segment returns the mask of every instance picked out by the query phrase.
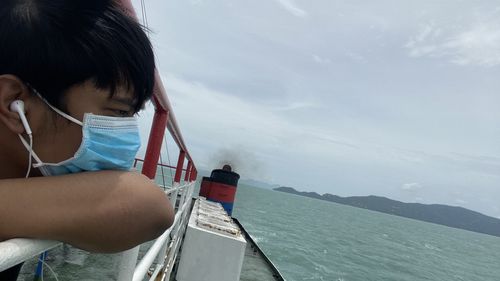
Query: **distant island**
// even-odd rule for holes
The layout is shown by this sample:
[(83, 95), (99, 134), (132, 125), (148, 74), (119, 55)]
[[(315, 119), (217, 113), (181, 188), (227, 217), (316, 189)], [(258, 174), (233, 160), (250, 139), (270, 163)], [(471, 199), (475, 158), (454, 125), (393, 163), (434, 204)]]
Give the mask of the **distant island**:
[(460, 207), (435, 204), (429, 205), (417, 203), (406, 203), (377, 196), (366, 196), (342, 197), (326, 193), (322, 195), (315, 192), (301, 192), (289, 187), (278, 187), (273, 190), (337, 203), (384, 213), (413, 219), (471, 231), (500, 237), (500, 220), (483, 214)]

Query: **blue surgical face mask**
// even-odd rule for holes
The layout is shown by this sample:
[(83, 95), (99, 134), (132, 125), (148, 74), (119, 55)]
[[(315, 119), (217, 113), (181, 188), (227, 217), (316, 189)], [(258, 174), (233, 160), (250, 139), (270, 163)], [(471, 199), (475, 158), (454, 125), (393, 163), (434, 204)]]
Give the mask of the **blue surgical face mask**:
[(96, 115), (89, 113), (85, 114), (82, 122), (52, 106), (35, 91), (50, 108), (63, 117), (76, 124), (82, 126), (82, 132), (83, 138), (79, 148), (72, 158), (66, 160), (58, 163), (46, 163), (41, 160), (32, 149), (28, 143), (22, 138), (23, 144), (31, 152), (36, 163), (32, 167), (39, 168), (43, 175), (47, 176), (51, 176), (88, 171), (111, 170), (130, 170), (134, 162), (138, 150), (141, 144), (137, 119), (134, 117), (113, 117)]

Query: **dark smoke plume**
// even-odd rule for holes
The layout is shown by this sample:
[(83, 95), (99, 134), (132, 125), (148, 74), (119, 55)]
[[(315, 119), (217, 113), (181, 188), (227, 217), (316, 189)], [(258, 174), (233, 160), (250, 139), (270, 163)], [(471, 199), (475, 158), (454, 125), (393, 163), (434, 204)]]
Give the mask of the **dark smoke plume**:
[(264, 167), (264, 163), (258, 160), (256, 156), (249, 152), (241, 148), (237, 149), (238, 148), (231, 149), (225, 148), (221, 149), (212, 155), (210, 163), (213, 165), (210, 169), (219, 169), (226, 165), (230, 165), (233, 171), (239, 174), (245, 178), (257, 178), (263, 176)]

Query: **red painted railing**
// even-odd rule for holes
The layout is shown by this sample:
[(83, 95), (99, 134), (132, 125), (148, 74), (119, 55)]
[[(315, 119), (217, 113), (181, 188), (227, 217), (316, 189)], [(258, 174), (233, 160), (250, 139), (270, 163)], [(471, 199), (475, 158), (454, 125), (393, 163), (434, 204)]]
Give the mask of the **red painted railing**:
[[(158, 71), (155, 71), (155, 82), (153, 102), (155, 109), (152, 126), (146, 151), (144, 162), (142, 169), (142, 173), (152, 179), (156, 177), (157, 168), (166, 127), (179, 149), (179, 158), (176, 167), (176, 171), (174, 181), (176, 183), (180, 183), (185, 160), (188, 160), (184, 181), (192, 181), (196, 180), (197, 174), (197, 169), (191, 156), (186, 146), (170, 102)], [(118, 0), (124, 11), (137, 20), (137, 16), (134, 10), (130, 0)]]

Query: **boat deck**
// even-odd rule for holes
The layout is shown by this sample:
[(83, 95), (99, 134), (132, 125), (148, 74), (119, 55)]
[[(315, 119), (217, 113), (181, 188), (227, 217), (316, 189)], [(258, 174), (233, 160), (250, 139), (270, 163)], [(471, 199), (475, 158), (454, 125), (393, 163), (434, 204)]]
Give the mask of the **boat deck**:
[(235, 222), (239, 225), (247, 241), (247, 246), (245, 252), (244, 262), (240, 278), (240, 281), (284, 281), (284, 279), (279, 271), (269, 259), (258, 246), (237, 219), (233, 218)]

